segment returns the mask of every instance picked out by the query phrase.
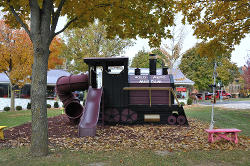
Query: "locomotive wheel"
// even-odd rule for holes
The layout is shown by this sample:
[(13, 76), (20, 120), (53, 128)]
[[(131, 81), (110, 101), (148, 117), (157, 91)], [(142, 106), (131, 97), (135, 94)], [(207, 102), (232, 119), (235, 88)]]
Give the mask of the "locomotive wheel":
[(110, 109), (112, 108), (105, 110), (104, 119), (106, 122), (110, 122), (114, 123), (115, 121), (115, 123), (119, 122), (120, 118), (120, 115), (118, 110), (114, 108), (115, 109)]
[(138, 116), (136, 112), (131, 110), (132, 109), (123, 109), (121, 115), (121, 121), (125, 123), (135, 123), (133, 122), (137, 121)]
[(173, 125), (176, 124), (176, 117), (174, 115), (170, 115), (168, 118), (168, 123), (169, 125)]
[(177, 123), (180, 125), (184, 125), (186, 123), (186, 119), (185, 116), (181, 115), (179, 115), (177, 119)]

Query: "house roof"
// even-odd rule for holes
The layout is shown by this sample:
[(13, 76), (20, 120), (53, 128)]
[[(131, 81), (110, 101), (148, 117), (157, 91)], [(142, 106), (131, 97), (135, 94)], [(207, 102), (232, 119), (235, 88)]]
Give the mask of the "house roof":
[[(70, 73), (64, 70), (59, 70), (53, 69), (55, 70), (49, 70), (47, 76), (47, 84), (50, 85), (55, 85), (58, 78), (62, 76), (69, 76), (70, 74)], [(0, 83), (3, 84), (9, 84), (9, 79), (4, 73), (0, 73)]]
[(70, 73), (64, 70), (57, 70), (53, 69), (55, 70), (49, 70), (47, 76), (47, 84), (50, 85), (56, 85), (57, 79), (62, 76), (69, 76), (70, 74)]
[[(168, 69), (168, 73), (173, 75), (174, 81), (174, 83), (178, 85), (178, 84), (185, 85), (193, 85), (194, 83), (194, 82), (184, 76), (184, 74), (178, 69)], [(64, 76), (69, 76), (70, 74), (70, 73), (64, 70), (60, 70), (52, 69), (54, 70), (49, 70), (47, 76), (47, 85), (56, 85), (56, 82), (59, 77)], [(0, 73), (0, 83), (3, 84), (3, 83), (7, 84), (9, 83), (9, 79), (8, 78), (4, 73)], [(147, 68), (141, 68), (141, 73), (142, 75), (146, 75), (149, 74), (149, 69)], [(129, 75), (134, 75), (134, 69), (136, 68), (129, 68)], [(162, 70), (158, 68), (157, 71), (157, 75), (161, 75), (162, 74)]]
[(5, 73), (0, 73), (0, 83), (9, 83), (9, 79), (6, 75)]

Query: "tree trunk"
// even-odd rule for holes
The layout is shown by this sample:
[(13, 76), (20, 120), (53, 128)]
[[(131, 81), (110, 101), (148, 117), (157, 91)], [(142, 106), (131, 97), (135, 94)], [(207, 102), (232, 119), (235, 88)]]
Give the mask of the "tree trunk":
[(10, 107), (10, 111), (15, 111), (15, 96), (13, 88), (14, 88), (13, 84), (11, 82), (10, 84), (11, 98)]
[(49, 54), (49, 45), (45, 42), (42, 41), (42, 39), (41, 34), (35, 37), (35, 42), (33, 42), (34, 56), (34, 61), (32, 69), (32, 79), (31, 94), (31, 98), (32, 124), (31, 147), (31, 154), (34, 156), (46, 156), (48, 153), (48, 133), (47, 112), (46, 101), (47, 79), (48, 60)]

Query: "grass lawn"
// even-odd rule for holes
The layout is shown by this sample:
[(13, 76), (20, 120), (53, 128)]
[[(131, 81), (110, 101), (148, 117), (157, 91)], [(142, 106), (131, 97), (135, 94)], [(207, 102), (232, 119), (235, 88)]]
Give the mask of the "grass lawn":
[[(117, 166), (121, 165), (126, 166), (163, 166), (167, 165), (196, 166), (208, 166), (213, 165), (228, 166), (241, 165), (243, 166), (250, 165), (249, 155), (250, 157), (250, 151), (236, 150), (221, 151), (217, 150), (207, 151), (203, 150), (186, 152), (178, 151), (168, 152), (170, 151), (161, 151), (137, 149), (131, 148), (127, 151), (121, 150), (93, 152), (64, 150), (58, 148), (49, 150), (51, 151), (49, 155), (45, 157), (32, 158), (29, 152), (29, 147), (23, 147), (19, 148), (4, 148), (0, 149), (0, 165), (17, 166), (38, 166), (42, 165), (47, 166), (51, 165), (56, 166), (76, 166), (80, 165), (99, 166)], [(250, 129), (250, 110), (234, 110), (215, 108), (215, 126), (223, 128), (238, 128), (242, 130), (241, 134), (248, 136), (250, 136), (249, 127)], [(17, 112), (6, 112), (0, 113), (0, 122), (8, 123), (10, 127), (30, 121), (30, 111), (19, 111)], [(209, 123), (210, 121), (211, 106), (203, 107), (192, 107), (184, 108), (188, 118), (194, 118)], [(49, 110), (47, 115), (52, 116), (61, 114), (61, 110)]]
[[(31, 122), (31, 111), (29, 110), (20, 110), (22, 111), (18, 111), (10, 112), (11, 111), (5, 112), (0, 112), (0, 126), (5, 126), (12, 127), (17, 126), (23, 124), (27, 122)], [(62, 113), (62, 110), (58, 109), (48, 109), (47, 113), (49, 118), (50, 117), (51, 117), (59, 115)]]
[(217, 165), (224, 166), (229, 166), (240, 165), (244, 166), (250, 164), (248, 157), (250, 156), (250, 151), (226, 151), (222, 152), (218, 151), (203, 151), (181, 152), (163, 152), (148, 150), (142, 150), (132, 149), (129, 151), (121, 151), (101, 152), (89, 153), (80, 151), (76, 152), (57, 150), (51, 153), (47, 157), (32, 158), (30, 157), (28, 148), (5, 149), (0, 151), (0, 165), (17, 166), (41, 166), (39, 165), (47, 166), (51, 165), (56, 166), (77, 166), (81, 165), (98, 166), (117, 166), (121, 165), (126, 166), (161, 166), (171, 165), (192, 166), (196, 165), (203, 166)]
[[(237, 128), (242, 130), (242, 132), (240, 132), (240, 135), (245, 135), (250, 136), (250, 129), (249, 131), (250, 125), (250, 109), (246, 110), (225, 109), (220, 108), (215, 108), (214, 111), (214, 115), (215, 127), (222, 128)], [(185, 108), (185, 112), (187, 116), (188, 117), (195, 118), (205, 122), (210, 123), (211, 117), (211, 113), (212, 107), (210, 106), (201, 106), (199, 107), (191, 107)]]

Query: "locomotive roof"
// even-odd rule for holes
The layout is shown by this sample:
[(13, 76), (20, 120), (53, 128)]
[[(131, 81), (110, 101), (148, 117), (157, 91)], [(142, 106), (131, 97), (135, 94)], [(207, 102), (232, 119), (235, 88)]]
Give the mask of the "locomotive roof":
[(105, 64), (109, 66), (120, 66), (127, 65), (128, 63), (128, 59), (130, 58), (126, 57), (92, 57), (90, 58), (84, 58), (84, 62), (88, 64), (88, 65), (99, 66), (103, 66)]

